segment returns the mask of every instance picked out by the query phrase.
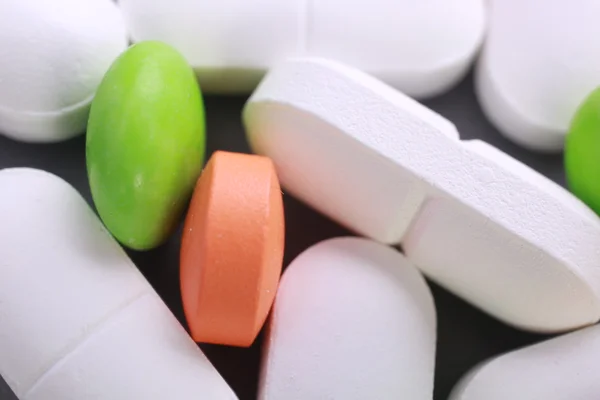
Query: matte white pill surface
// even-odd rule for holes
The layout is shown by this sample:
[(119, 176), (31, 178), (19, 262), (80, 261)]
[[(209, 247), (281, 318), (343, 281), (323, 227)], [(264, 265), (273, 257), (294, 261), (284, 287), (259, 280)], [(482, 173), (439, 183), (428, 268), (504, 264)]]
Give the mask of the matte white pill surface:
[(133, 39), (137, 41), (152, 39), (165, 41), (179, 49), (196, 69), (204, 92), (249, 92), (255, 87), (267, 68), (291, 56), (321, 56), (348, 63), (374, 74), (392, 84), (411, 96), (426, 97), (446, 91), (464, 76), (479, 48), (485, 32), (486, 9), (484, 0), (427, 0), (423, 1), (401, 0), (363, 0), (350, 2), (341, 0), (289, 0), (233, 0), (211, 1), (179, 0), (119, 0)]
[(595, 326), (508, 353), (485, 362), (467, 374), (455, 388), (450, 398), (452, 400), (596, 400), (600, 397), (600, 380), (597, 373), (600, 368), (600, 326)]
[(314, 59), (300, 59), (283, 63), (272, 69), (248, 102), (244, 111), (244, 120), (252, 150), (273, 159), (283, 186), (291, 194), (355, 232), (389, 244), (402, 243), (408, 258), (434, 280), (468, 301), (506, 323), (532, 331), (559, 332), (591, 324), (600, 319), (600, 275), (596, 272), (600, 266), (600, 219), (582, 203), (556, 184), (498, 150), (480, 141), (461, 142), (455, 127), (449, 121), (381, 82), (355, 69), (330, 61)]
[(600, 25), (597, 20), (600, 13), (600, 3), (596, 0), (579, 0), (572, 2), (560, 0), (490, 0), (489, 13), (489, 27), (483, 52), (477, 67), (476, 90), (482, 108), (492, 123), (508, 138), (521, 145), (532, 150), (547, 152), (560, 151), (563, 147), (565, 134), (577, 108), (587, 95), (600, 84)]
[(436, 318), (433, 300), (425, 281), (416, 268), (409, 263), (401, 253), (389, 247), (365, 239), (353, 238), (337, 238), (318, 243), (304, 252), (293, 261), (282, 277), (268, 329), (262, 363), (259, 400), (291, 400), (322, 399), (334, 400), (395, 399), (432, 400), (436, 335)]
[(0, 5), (0, 113), (0, 133), (15, 139), (30, 142), (54, 142), (70, 138), (85, 131), (90, 104), (96, 89), (104, 74), (114, 60), (127, 46), (127, 36), (123, 19), (116, 5), (111, 0), (1, 0)]
[(0, 373), (20, 400), (143, 399), (236, 399), (234, 394), (116, 242), (105, 229), (83, 198), (69, 185), (58, 177), (39, 170), (17, 168), (0, 170), (0, 198), (2, 258), (0, 270)]

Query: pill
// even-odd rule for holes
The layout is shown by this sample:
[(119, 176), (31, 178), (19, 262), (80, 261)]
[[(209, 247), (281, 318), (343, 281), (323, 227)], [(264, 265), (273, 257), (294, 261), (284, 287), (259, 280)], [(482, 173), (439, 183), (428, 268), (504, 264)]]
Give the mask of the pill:
[(102, 220), (112, 234), (124, 245), (136, 250), (146, 250), (154, 248), (165, 242), (179, 224), (203, 165), (205, 153), (205, 125), (203, 99), (194, 74), (187, 62), (175, 49), (161, 42), (143, 42), (131, 47), (116, 59), (102, 80), (92, 104), (87, 135), (86, 152), (87, 169), (94, 202)]
[(431, 0), (423, 1), (401, 0), (315, 1), (241, 0), (205, 1), (185, 0), (119, 0), (133, 41), (162, 40), (178, 48), (194, 66), (204, 91), (214, 93), (250, 93), (270, 66), (289, 57), (304, 56), (320, 56), (351, 64), (378, 76), (411, 96), (429, 97), (446, 91), (465, 75), (478, 51), (484, 37), (486, 21), (485, 0)]
[(211, 157), (196, 186), (185, 222), (181, 248), (180, 265), (181, 288), (184, 310), (192, 336), (197, 342), (201, 342), (246, 347), (254, 342), (265, 321), (273, 303), (282, 268), (284, 248), (284, 217), (282, 195), (278, 179), (272, 161), (265, 157), (254, 155), (217, 151)]
[(363, 238), (342, 237), (327, 240), (314, 245), (299, 255), (284, 272), (268, 326), (261, 367), (259, 400), (343, 399), (348, 400), (379, 399), (395, 399), (432, 400), (436, 335), (436, 314), (432, 297), (428, 287), (419, 271), (397, 250)]
[(580, 106), (571, 122), (565, 145), (565, 168), (569, 189), (592, 208), (596, 213), (600, 214), (600, 87), (591, 92)]
[(540, 2), (536, 0), (490, 0), (488, 32), (476, 73), (476, 93), (483, 111), (496, 128), (510, 140), (530, 150), (541, 152), (557, 152), (563, 149), (565, 137), (570, 122), (578, 106), (592, 89), (600, 85), (600, 41), (592, 39), (600, 36), (600, 27), (596, 18), (600, 13), (600, 2), (593, 0), (582, 0), (575, 2), (566, 2), (559, 0)]
[(409, 260), (434, 281), (503, 322), (522, 329), (548, 333), (565, 331), (596, 323), (600, 318), (600, 277), (596, 272), (600, 266), (600, 219), (584, 204), (563, 188), (499, 150), (481, 141), (461, 141), (457, 130), (451, 122), (398, 91), (353, 67), (323, 59), (298, 59), (281, 63), (270, 71), (246, 104), (243, 117), (249, 143), (254, 152), (272, 158), (285, 191), (358, 234), (389, 244), (401, 244)]
[(28, 142), (54, 142), (68, 139), (85, 131), (91, 101), (103, 75), (113, 61), (127, 46), (127, 34), (121, 13), (111, 0), (58, 0), (49, 2), (45, 0), (1, 0), (0, 5), (0, 52), (2, 59), (0, 66), (0, 133), (13, 139)]
[(25, 168), (0, 170), (0, 196), (2, 259), (0, 270), (0, 373), (20, 400), (141, 399), (236, 399), (234, 394), (118, 244), (105, 229), (85, 200), (65, 181), (47, 172)]
[(558, 337), (493, 358), (482, 363), (469, 372), (454, 388), (449, 400), (563, 400), (567, 399), (588, 400), (596, 400), (600, 392), (600, 381), (597, 373), (600, 363), (598, 356), (600, 349), (600, 326), (594, 326)]

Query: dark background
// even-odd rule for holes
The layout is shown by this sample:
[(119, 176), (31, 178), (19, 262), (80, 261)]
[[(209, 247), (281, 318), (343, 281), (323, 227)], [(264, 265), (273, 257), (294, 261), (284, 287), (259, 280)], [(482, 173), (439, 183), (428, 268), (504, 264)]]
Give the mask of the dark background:
[[(445, 400), (453, 386), (461, 376), (477, 363), (491, 356), (541, 340), (546, 338), (514, 330), (485, 315), (439, 287), (431, 283), (438, 313), (438, 342), (434, 400)], [(473, 89), (473, 78), (470, 74), (460, 85), (445, 95), (423, 102), (456, 124), (463, 139), (480, 138), (498, 147), (564, 186), (562, 155), (539, 155), (523, 150), (502, 137), (485, 119), (476, 100)], [(63, 177), (82, 193), (88, 202), (92, 205), (85, 167), (85, 138), (81, 136), (60, 144), (38, 145), (19, 143), (0, 136), (0, 168), (22, 166), (44, 169)], [(181, 322), (185, 325), (179, 290), (178, 274), (180, 231), (164, 246), (148, 252), (128, 252), (133, 260)], [(285, 194), (286, 246), (284, 266), (309, 246), (326, 238), (348, 235), (347, 231)], [(218, 149), (239, 152), (249, 152), (241, 122), (241, 109), (246, 101), (246, 97), (218, 97), (206, 96), (205, 100), (207, 117), (208, 150), (207, 161), (211, 152)], [(209, 345), (201, 345), (204, 352), (242, 400), (256, 399), (261, 336), (251, 348), (243, 349)], [(0, 400), (15, 400), (10, 390), (0, 379)]]

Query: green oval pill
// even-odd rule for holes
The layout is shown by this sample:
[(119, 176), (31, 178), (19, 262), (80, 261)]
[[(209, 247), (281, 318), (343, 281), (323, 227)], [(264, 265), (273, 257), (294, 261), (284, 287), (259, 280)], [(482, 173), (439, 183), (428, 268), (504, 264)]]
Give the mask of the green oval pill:
[(181, 54), (165, 43), (150, 41), (133, 45), (116, 59), (105, 75), (92, 102), (88, 124), (86, 148), (87, 169), (93, 200), (100, 216), (109, 231), (124, 245), (136, 250), (147, 250), (162, 244), (176, 228), (202, 169), (205, 155), (205, 120), (203, 99), (193, 71)]
[(572, 192), (597, 213), (600, 214), (600, 88), (596, 88), (581, 104), (572, 120), (565, 144), (565, 162), (566, 176), (569, 188)]

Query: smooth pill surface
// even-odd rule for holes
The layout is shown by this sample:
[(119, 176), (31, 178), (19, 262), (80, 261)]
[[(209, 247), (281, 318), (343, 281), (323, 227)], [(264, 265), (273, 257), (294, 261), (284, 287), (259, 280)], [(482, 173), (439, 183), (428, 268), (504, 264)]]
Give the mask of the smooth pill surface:
[(594, 326), (504, 354), (484, 362), (466, 375), (453, 390), (450, 400), (597, 400), (600, 394), (600, 381), (598, 377), (600, 362), (598, 355), (600, 351), (600, 327)]
[(600, 87), (591, 93), (579, 107), (571, 123), (565, 146), (565, 167), (568, 185), (572, 192), (592, 208), (596, 213), (600, 213)]
[(119, 0), (133, 41), (162, 40), (176, 47), (190, 60), (205, 91), (219, 93), (250, 93), (270, 67), (290, 57), (303, 56), (318, 56), (347, 63), (373, 74), (413, 97), (429, 97), (446, 91), (464, 77), (477, 53), (483, 40), (486, 26), (486, 9), (484, 0), (355, 0), (350, 2), (342, 0), (313, 1), (305, 0), (233, 0), (211, 1), (183, 0)]
[(104, 74), (114, 60), (127, 46), (127, 34), (124, 21), (118, 7), (110, 0), (58, 0), (54, 1), (38, 0), (1, 0), (0, 5), (0, 54), (2, 58), (0, 65), (0, 133), (13, 139), (28, 142), (55, 142), (65, 140), (85, 132), (91, 101)]
[(250, 146), (255, 152), (272, 158), (285, 191), (360, 235), (389, 244), (401, 244), (408, 259), (434, 281), (489, 314), (511, 326), (530, 331), (549, 333), (562, 332), (595, 324), (600, 318), (600, 218), (583, 203), (562, 187), (494, 147), (477, 140), (460, 140), (456, 127), (442, 116), (362, 71), (330, 60), (318, 59), (294, 59), (273, 67), (245, 105), (244, 121)]
[(0, 239), (3, 260), (0, 269), (0, 373), (20, 400), (140, 399), (157, 400), (170, 398), (185, 399), (235, 400), (236, 396), (122, 249), (106, 230), (91, 208), (76, 190), (57, 176), (39, 170), (17, 168), (0, 170), (0, 219)]
[(365, 239), (348, 237), (327, 240), (310, 247), (297, 257), (284, 272), (266, 334), (259, 389), (259, 400), (304, 400), (308, 399), (347, 400), (377, 399), (382, 400), (410, 399), (415, 400), (432, 400), (436, 336), (436, 314), (432, 297), (426, 282), (416, 268), (397, 250)]
[(598, 19), (600, 4), (597, 0), (579, 0), (571, 3), (560, 0), (489, 0), (488, 29), (484, 46), (476, 70), (476, 93), (483, 111), (489, 119), (504, 136), (527, 149), (539, 152), (559, 152), (563, 149), (565, 137), (571, 120), (579, 105), (592, 90), (600, 84), (600, 41), (595, 39), (600, 36), (600, 25)]
[(131, 47), (113, 63), (99, 87), (91, 108), (86, 147), (87, 169), (94, 202), (103, 221), (110, 231), (122, 244), (137, 250), (147, 250), (162, 244), (174, 230), (188, 202), (203, 165), (205, 150), (205, 124), (203, 99), (194, 74), (184, 58), (170, 46), (159, 42), (143, 42)]
[(193, 337), (195, 341), (246, 347), (252, 344), (262, 327), (269, 312), (276, 293), (282, 266), (284, 250), (284, 218), (282, 193), (272, 160), (261, 156), (217, 151), (211, 157), (196, 187), (185, 222), (181, 248), (181, 289), (185, 314)]

